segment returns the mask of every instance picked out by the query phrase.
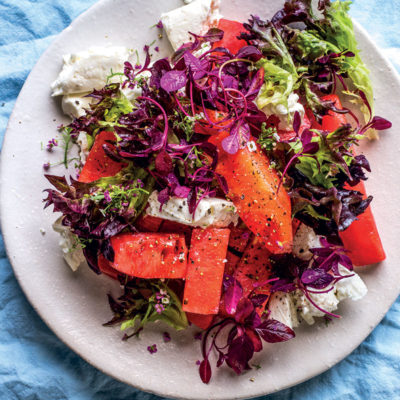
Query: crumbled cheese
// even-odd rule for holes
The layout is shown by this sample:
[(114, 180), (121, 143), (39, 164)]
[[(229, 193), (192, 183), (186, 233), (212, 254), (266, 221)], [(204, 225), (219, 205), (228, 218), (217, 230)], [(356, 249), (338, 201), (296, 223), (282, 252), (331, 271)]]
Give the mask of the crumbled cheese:
[(219, 6), (220, 0), (196, 0), (181, 7), (161, 15), (161, 20), (169, 40), (174, 50), (178, 49), (182, 44), (193, 40), (193, 37), (187, 32), (191, 32), (199, 35), (203, 35), (213, 26), (217, 26), (220, 17), (219, 12)]
[(269, 318), (274, 319), (288, 326), (292, 329), (299, 326), (299, 323), (295, 306), (292, 297), (290, 293), (276, 292), (271, 297), (268, 306), (269, 312), (270, 310)]
[(232, 223), (237, 224), (239, 218), (234, 205), (232, 202), (217, 198), (205, 198), (201, 200), (193, 216), (189, 211), (187, 199), (171, 197), (167, 203), (162, 206), (158, 200), (158, 192), (154, 191), (149, 198), (149, 206), (146, 211), (147, 214), (156, 217), (177, 222), (182, 224), (204, 228), (211, 225), (218, 227), (226, 227)]
[(86, 132), (82, 132), (84, 131), (80, 132), (77, 138), (77, 143), (79, 147), (80, 150), (79, 155), (80, 159), (83, 164), (85, 163), (90, 150), (89, 149)]
[[(123, 72), (124, 68), (124, 62), (129, 60), (132, 51), (124, 47), (93, 47), (89, 49), (75, 54), (69, 54), (64, 56), (64, 64), (61, 72), (58, 77), (51, 86), (53, 96), (83, 93), (92, 91), (94, 89), (101, 89), (106, 83), (106, 78), (110, 75), (111, 71), (115, 72)], [(116, 76), (111, 78), (110, 82), (120, 82), (120, 76)]]
[(78, 94), (64, 95), (62, 99), (62, 109), (65, 114), (74, 118), (78, 118), (85, 115), (85, 109), (89, 109), (90, 104), (94, 103), (94, 99), (90, 97), (84, 97), (89, 93), (84, 93), (82, 94)]
[(321, 236), (316, 235), (313, 229), (309, 227), (304, 224), (301, 224), (298, 229), (293, 239), (293, 254), (297, 257), (301, 259), (306, 260), (310, 259), (312, 255), (309, 251), (310, 248), (317, 248), (321, 247), (320, 240)]
[(66, 262), (74, 272), (77, 270), (81, 263), (85, 262), (85, 258), (81, 247), (78, 243), (76, 239), (76, 235), (73, 234), (68, 227), (63, 226), (61, 222), (62, 220), (62, 216), (54, 222), (53, 227), (54, 231), (58, 232), (61, 236), (59, 242), (60, 247), (63, 253), (63, 256)]
[(263, 109), (264, 113), (268, 115), (277, 115), (280, 119), (280, 123), (279, 128), (282, 130), (292, 131), (293, 127), (292, 125), (294, 114), (298, 111), (302, 119), (305, 113), (303, 105), (299, 101), (299, 97), (296, 93), (291, 93), (288, 97), (287, 105), (283, 104), (270, 104)]
[[(325, 293), (311, 293), (309, 294), (313, 302), (322, 309), (329, 312), (334, 312), (338, 307), (339, 302), (346, 299), (359, 300), (365, 296), (368, 290), (366, 286), (358, 274), (339, 264), (339, 272), (341, 276), (353, 275), (353, 276), (339, 280), (329, 292)], [(279, 304), (277, 299), (270, 301), (268, 308), (271, 312), (271, 318), (277, 319), (289, 326), (285, 321), (291, 321), (293, 317), (293, 312), (290, 306), (290, 299), (294, 305), (294, 309), (298, 311), (298, 320), (304, 319), (308, 324), (313, 324), (316, 317), (323, 317), (325, 313), (317, 309), (306, 297), (301, 291), (297, 290), (296, 292), (288, 294)], [(295, 256), (304, 260), (309, 260), (312, 255), (309, 250), (311, 248), (317, 248), (321, 247), (320, 240), (321, 236), (315, 234), (313, 229), (303, 224), (301, 224), (294, 237), (293, 244), (293, 252)], [(331, 285), (320, 291), (325, 292), (333, 286)], [(313, 289), (314, 292), (318, 292), (319, 290)]]
[(365, 284), (360, 277), (360, 276), (353, 271), (350, 271), (342, 265), (339, 265), (339, 273), (344, 276), (353, 275), (352, 277), (342, 279), (336, 283), (336, 295), (339, 301), (344, 300), (348, 298), (352, 299), (353, 301), (357, 301), (361, 299), (366, 295), (368, 290)]
[[(133, 103), (136, 98), (142, 95), (142, 88), (140, 88), (137, 84), (134, 89), (130, 89), (127, 85), (126, 87), (121, 89), (121, 91), (126, 98), (131, 102)], [(144, 71), (136, 76), (136, 80), (138, 80), (142, 78), (146, 80), (148, 80), (151, 76), (151, 72), (149, 71)]]
[[(299, 310), (299, 316), (311, 325), (315, 322), (314, 317), (323, 317), (325, 313), (316, 308), (306, 297), (301, 291), (296, 291), (295, 295), (293, 296), (295, 304), (295, 308)], [(319, 306), (322, 309), (326, 311), (331, 312), (335, 311), (338, 307), (339, 301), (335, 294), (335, 289), (334, 289), (326, 293), (308, 293), (313, 302)], [(325, 291), (330, 288), (328, 287), (321, 291)], [(312, 290), (318, 292), (317, 288)]]

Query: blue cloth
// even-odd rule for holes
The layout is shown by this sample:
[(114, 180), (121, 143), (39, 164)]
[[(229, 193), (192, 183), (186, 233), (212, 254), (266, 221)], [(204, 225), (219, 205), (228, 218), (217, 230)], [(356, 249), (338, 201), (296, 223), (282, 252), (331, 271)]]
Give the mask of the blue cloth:
[[(49, 400), (65, 399), (72, 400), (125, 400), (129, 399), (154, 400), (160, 397), (141, 392), (108, 377), (89, 365), (57, 339), (41, 320), (27, 301), (17, 283), (6, 255), (3, 243), (0, 238), (0, 399)], [(400, 300), (398, 300), (381, 323), (351, 355), (329, 371), (305, 383), (264, 398), (269, 400), (334, 399), (400, 399)], [(3, 138), (7, 122), (18, 94), (30, 70), (57, 33), (67, 26), (77, 16), (97, 0), (0, 0), (0, 134)], [(356, 0), (351, 14), (362, 23), (400, 70), (400, 37), (397, 32), (400, 25), (400, 3), (396, 0)]]

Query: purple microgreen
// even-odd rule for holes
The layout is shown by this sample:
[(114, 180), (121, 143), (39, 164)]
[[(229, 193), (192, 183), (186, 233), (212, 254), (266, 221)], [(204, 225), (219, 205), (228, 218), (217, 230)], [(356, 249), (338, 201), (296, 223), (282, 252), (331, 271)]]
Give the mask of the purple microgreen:
[(171, 341), (171, 337), (169, 333), (167, 332), (163, 332), (163, 339), (165, 343), (169, 342)]
[(230, 315), (235, 315), (239, 302), (243, 295), (243, 290), (240, 282), (233, 278), (233, 280), (230, 285), (227, 285), (225, 279), (224, 282), (225, 290), (224, 295), (224, 299), (226, 312)]
[(151, 354), (153, 354), (157, 352), (157, 348), (156, 344), (152, 344), (154, 345), (149, 345), (147, 348), (148, 352)]
[(301, 116), (299, 112), (297, 110), (294, 114), (293, 119), (293, 129), (298, 136), (299, 134), (301, 123)]
[(256, 332), (260, 335), (263, 340), (269, 343), (273, 343), (282, 342), (289, 340), (295, 337), (294, 331), (290, 328), (277, 320), (270, 319), (261, 323), (261, 325), (255, 328)]
[(202, 383), (208, 384), (211, 378), (212, 374), (211, 370), (211, 366), (208, 360), (208, 357), (201, 362), (199, 368), (199, 372), (201, 379), (204, 382)]
[(165, 73), (162, 77), (160, 83), (161, 84), (161, 88), (168, 92), (174, 92), (182, 88), (186, 85), (187, 81), (186, 71), (174, 70), (173, 70)]

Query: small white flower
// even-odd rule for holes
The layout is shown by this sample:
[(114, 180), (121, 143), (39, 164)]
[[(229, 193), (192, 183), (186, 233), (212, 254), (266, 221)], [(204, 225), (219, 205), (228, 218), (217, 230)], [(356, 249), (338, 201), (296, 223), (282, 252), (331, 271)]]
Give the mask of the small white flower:
[(163, 297), (165, 298), (162, 298), (161, 302), (164, 304), (169, 304), (170, 301), (168, 297)]
[(257, 147), (254, 141), (249, 141), (247, 144), (248, 149), (250, 152), (254, 152), (257, 151)]

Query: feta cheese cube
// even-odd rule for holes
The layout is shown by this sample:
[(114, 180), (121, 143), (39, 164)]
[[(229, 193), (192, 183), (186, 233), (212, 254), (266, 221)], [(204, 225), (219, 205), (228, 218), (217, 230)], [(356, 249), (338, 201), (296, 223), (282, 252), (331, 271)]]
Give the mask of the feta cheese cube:
[(206, 198), (201, 200), (195, 212), (194, 216), (190, 213), (187, 199), (175, 197), (171, 197), (167, 203), (162, 206), (158, 200), (158, 192), (154, 191), (149, 198), (149, 206), (146, 211), (148, 215), (176, 222), (187, 225), (206, 228), (208, 226), (212, 225), (216, 227), (224, 227), (228, 226), (232, 223), (237, 224), (239, 216), (236, 212), (236, 208), (232, 202), (217, 198)]

